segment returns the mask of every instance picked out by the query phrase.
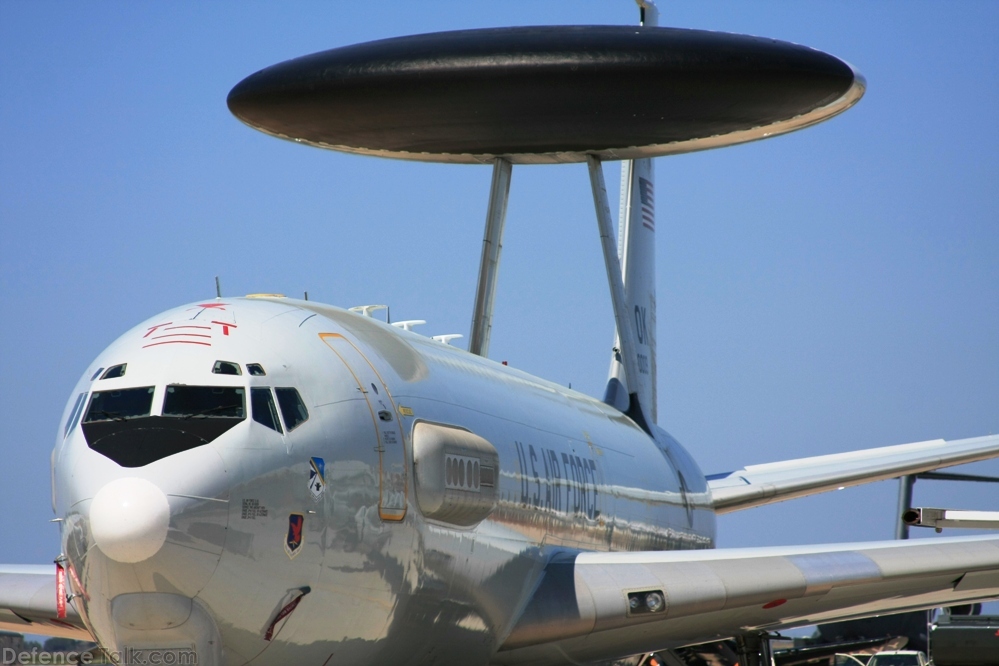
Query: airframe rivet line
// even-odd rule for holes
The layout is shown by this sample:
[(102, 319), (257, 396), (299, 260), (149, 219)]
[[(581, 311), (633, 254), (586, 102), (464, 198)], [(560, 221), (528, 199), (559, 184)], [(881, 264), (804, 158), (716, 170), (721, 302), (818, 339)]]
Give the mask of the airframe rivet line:
[(624, 360), (625, 384), (629, 394), (633, 394), (637, 385), (638, 372), (636, 353), (637, 347), (630, 319), (627, 314), (622, 272), (613, 231), (611, 216), (600, 158), (590, 155), (587, 160), (599, 231), (618, 335), (621, 342), (621, 356)]
[(494, 162), (481, 259), (469, 341), (468, 352), (487, 357), (490, 338), (495, 295), (512, 169), (512, 162), (498, 156)]

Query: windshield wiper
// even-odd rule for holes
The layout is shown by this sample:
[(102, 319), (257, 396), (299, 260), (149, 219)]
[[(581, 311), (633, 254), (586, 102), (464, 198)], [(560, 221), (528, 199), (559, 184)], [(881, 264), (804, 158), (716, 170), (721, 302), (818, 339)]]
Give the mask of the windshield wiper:
[[(238, 410), (242, 406), (238, 404), (222, 405), (197, 411), (189, 414), (179, 415), (186, 419), (189, 419), (198, 416), (206, 416), (215, 412), (234, 409)], [(232, 415), (223, 415), (224, 417), (235, 418), (239, 418), (238, 416)]]
[[(125, 421), (126, 417), (121, 415), (119, 412), (111, 412), (100, 410), (92, 413), (103, 416), (104, 416), (106, 420), (121, 421)], [(89, 414), (88, 419), (89, 421)]]

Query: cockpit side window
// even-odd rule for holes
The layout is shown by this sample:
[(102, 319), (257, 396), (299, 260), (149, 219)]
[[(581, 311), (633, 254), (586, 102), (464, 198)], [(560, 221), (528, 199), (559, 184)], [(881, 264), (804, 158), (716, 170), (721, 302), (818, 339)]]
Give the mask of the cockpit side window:
[(308, 420), (309, 413), (296, 388), (286, 387), (288, 388), (274, 388), (285, 425), (289, 432)]
[(127, 364), (120, 364), (111, 367), (101, 375), (101, 380), (124, 377), (127, 368)]
[(68, 434), (75, 426), (82, 411), (87, 392), (83, 392), (78, 395), (73, 408), (65, 426), (64, 433), (64, 439)]
[(246, 366), (248, 373), (253, 376), (264, 376), (267, 374), (261, 364), (257, 363), (248, 363)]
[(93, 392), (84, 422), (85, 423), (100, 421), (119, 421), (131, 418), (150, 415), (154, 388), (150, 387), (136, 388)]
[(240, 367), (237, 363), (219, 360), (214, 363), (212, 372), (215, 374), (228, 375), (242, 375)]
[(176, 385), (168, 385), (166, 391), (163, 408), (163, 416), (191, 418), (228, 418), (245, 419), (245, 390), (241, 387), (223, 387)]
[(283, 433), (270, 388), (255, 387), (251, 389), (251, 408), (253, 420), (278, 432)]

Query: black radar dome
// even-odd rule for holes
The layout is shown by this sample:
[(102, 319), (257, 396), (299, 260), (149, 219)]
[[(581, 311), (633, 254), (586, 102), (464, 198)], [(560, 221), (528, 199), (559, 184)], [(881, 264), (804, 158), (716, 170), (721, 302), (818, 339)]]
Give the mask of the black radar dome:
[(765, 138), (815, 124), (849, 108), (863, 96), (865, 81), (848, 64), (830, 55), (802, 46), (765, 38), (685, 29), (618, 26), (554, 26), (468, 30), (399, 37), (338, 48), (275, 64), (244, 79), (229, 93), (228, 106), (234, 115), (249, 126), (278, 137), (339, 151), (435, 162), (480, 163), (501, 155), (516, 163), (582, 162), (588, 153), (606, 159), (628, 159), (688, 152)]

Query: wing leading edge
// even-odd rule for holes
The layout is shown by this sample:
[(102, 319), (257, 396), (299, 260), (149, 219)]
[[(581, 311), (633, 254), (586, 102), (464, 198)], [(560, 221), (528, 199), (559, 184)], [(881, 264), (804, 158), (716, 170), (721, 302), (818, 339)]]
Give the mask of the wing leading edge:
[(56, 577), (53, 565), (0, 565), (0, 630), (68, 638), (87, 641), (94, 640), (70, 602), (66, 608), (66, 618), (59, 619), (56, 598)]
[[(755, 631), (772, 631), (811, 624), (999, 597), (999, 537), (968, 537), (960, 538), (793, 547), (626, 553), (580, 553), (556, 557), (547, 566), (545, 575), (513, 631), (493, 660), (501, 664), (537, 664), (555, 661), (581, 663), (713, 641)], [(662, 611), (629, 614), (629, 593), (659, 591), (666, 600)]]
[(707, 477), (716, 513), (726, 513), (851, 486), (983, 460), (999, 456), (999, 434), (981, 437), (950, 441), (936, 440), (747, 466), (741, 470)]

